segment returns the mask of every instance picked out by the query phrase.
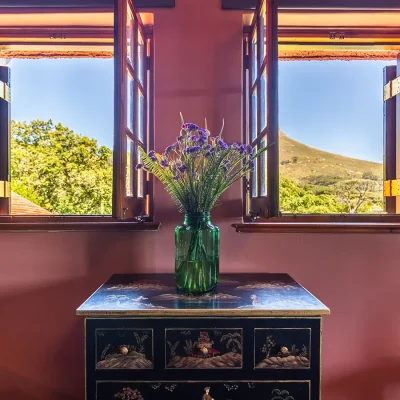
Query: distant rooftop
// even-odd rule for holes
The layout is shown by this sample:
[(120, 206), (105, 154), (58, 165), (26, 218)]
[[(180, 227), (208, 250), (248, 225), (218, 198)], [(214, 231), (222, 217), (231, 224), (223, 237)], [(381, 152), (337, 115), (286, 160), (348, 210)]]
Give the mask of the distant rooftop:
[(32, 216), (41, 215), (53, 215), (52, 213), (41, 207), (21, 196), (13, 192), (11, 194), (11, 215), (28, 215)]

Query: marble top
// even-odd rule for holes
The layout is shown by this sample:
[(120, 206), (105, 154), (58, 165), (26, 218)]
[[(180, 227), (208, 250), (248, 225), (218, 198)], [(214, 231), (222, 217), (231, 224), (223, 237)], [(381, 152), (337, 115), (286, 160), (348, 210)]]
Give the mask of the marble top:
[(267, 273), (263, 274), (221, 274), (217, 290), (203, 295), (185, 295), (177, 292), (173, 274), (133, 275), (114, 275), (86, 300), (77, 310), (77, 315), (94, 316), (196, 316), (271, 316), (317, 316), (329, 314), (330, 310), (322, 303), (287, 274), (280, 274)]

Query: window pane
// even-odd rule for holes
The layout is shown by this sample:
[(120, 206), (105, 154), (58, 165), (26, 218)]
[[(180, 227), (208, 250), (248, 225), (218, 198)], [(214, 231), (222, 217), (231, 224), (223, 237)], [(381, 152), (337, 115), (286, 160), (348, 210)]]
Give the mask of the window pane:
[[(113, 158), (112, 144), (114, 115), (113, 110), (113, 59), (89, 58), (59, 58), (17, 59), (10, 59), (9, 65), (14, 85), (11, 112), (11, 159), (11, 214), (16, 215), (34, 216), (47, 215), (110, 215), (112, 211), (112, 192)], [(35, 70), (35, 79), (31, 78)]]
[(257, 89), (254, 89), (252, 96), (251, 103), (252, 101), (251, 120), (251, 134), (252, 142), (257, 136)]
[[(257, 159), (258, 158), (254, 159), (254, 169), (251, 173), (252, 180), (251, 185), (251, 196), (253, 197), (257, 197), (258, 189), (258, 184), (257, 163)], [(255, 152), (257, 152), (257, 146), (255, 146)]]
[[(261, 191), (260, 195), (262, 196), (266, 196), (267, 194), (267, 151), (264, 151), (260, 156), (260, 177)], [(260, 148), (266, 148), (267, 139), (266, 137), (261, 141)]]
[(265, 3), (262, 8), (260, 16), (259, 29), (260, 50), (260, 65), (262, 65), (264, 58), (266, 54), (266, 10)]
[(267, 81), (266, 68), (265, 68), (260, 80), (260, 111), (260, 122), (261, 128), (260, 126), (261, 131), (266, 127), (267, 123), (267, 117), (266, 119), (267, 113)]
[(144, 119), (145, 101), (144, 97), (140, 89), (138, 87), (138, 107), (137, 122), (138, 126), (137, 127), (138, 136), (139, 140), (143, 142), (144, 136)]
[(133, 65), (133, 47), (134, 39), (133, 35), (134, 31), (134, 19), (128, 2), (127, 20), (126, 29), (126, 37), (127, 43), (126, 41), (127, 51), (127, 58), (131, 65), (132, 67)]
[(254, 84), (255, 81), (257, 76), (258, 63), (257, 62), (257, 27), (254, 31), (253, 37), (252, 40), (251, 52), (252, 58), (252, 83)]
[(144, 81), (144, 67), (145, 49), (145, 45), (144, 40), (141, 33), (139, 29), (138, 30), (138, 76), (139, 80), (143, 87)]
[(133, 151), (132, 153), (133, 148), (133, 144), (132, 140), (128, 137), (126, 137), (126, 196), (128, 197), (132, 197), (133, 195), (133, 182), (132, 165), (133, 167), (132, 159)]
[[(137, 170), (137, 196), (139, 197), (143, 197), (143, 187), (144, 175), (143, 168)], [(139, 148), (137, 152), (137, 157), (138, 163), (142, 164), (142, 159), (140, 151), (139, 152)]]
[(128, 70), (127, 72), (127, 118), (126, 125), (128, 129), (132, 132), (134, 131), (133, 126), (133, 119), (134, 121), (133, 112), (133, 98), (134, 86), (134, 82), (133, 78), (129, 72)]

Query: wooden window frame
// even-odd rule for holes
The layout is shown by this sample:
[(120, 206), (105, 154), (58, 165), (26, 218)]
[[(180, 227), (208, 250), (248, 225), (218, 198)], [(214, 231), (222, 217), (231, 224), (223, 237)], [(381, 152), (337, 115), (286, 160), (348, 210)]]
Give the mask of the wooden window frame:
[[(400, 232), (400, 215), (388, 214), (371, 215), (337, 214), (318, 215), (304, 214), (279, 214), (279, 207), (279, 146), (279, 137), (277, 136), (273, 146), (267, 150), (268, 158), (267, 170), (268, 180), (268, 195), (263, 198), (251, 198), (252, 179), (244, 179), (242, 200), (243, 218), (243, 223), (232, 224), (237, 232), (248, 233), (261, 232), (265, 233), (276, 232), (304, 232), (309, 233), (336, 232), (353, 233), (376, 232)], [(263, 1), (259, 1), (251, 27), (244, 29), (243, 49), (244, 61), (243, 81), (245, 97), (243, 103), (243, 137), (245, 143), (258, 144), (256, 140), (251, 142), (251, 106), (252, 82), (251, 78), (252, 64), (251, 40), (253, 32), (257, 30)], [(396, 102), (395, 97), (385, 103), (385, 146), (384, 179), (395, 179), (396, 167), (400, 172), (400, 155), (394, 154), (392, 146), (396, 142), (396, 119), (397, 121), (397, 137), (399, 134), (400, 118), (396, 116)], [(387, 201), (393, 210), (400, 211), (400, 207), (392, 205), (400, 202), (399, 198), (388, 197)], [(278, 65), (278, 53), (273, 51), (276, 47), (272, 47), (272, 65)], [(275, 113), (272, 118), (277, 117), (278, 110), (270, 105), (270, 99), (267, 98), (269, 113)], [(277, 14), (277, 8), (272, 6), (269, 11), (276, 15), (267, 19), (273, 22)], [(278, 44), (278, 29), (276, 24), (274, 40), (277, 50)], [(400, 99), (397, 95), (397, 116), (400, 116)], [(393, 68), (387, 75), (388, 82), (393, 76)], [(258, 130), (259, 134), (258, 138), (263, 136), (266, 132)], [(257, 75), (258, 80), (263, 68), (259, 68)], [(257, 61), (259, 57), (259, 39), (257, 49)], [(360, 35), (365, 35), (364, 29), (360, 29)], [(273, 99), (275, 93), (269, 88)], [(274, 159), (270, 164), (270, 153)], [(260, 110), (259, 97), (258, 95), (258, 111)], [(274, 69), (269, 69), (274, 77)], [(397, 64), (400, 65), (400, 54)], [(400, 73), (398, 66), (397, 75)], [(261, 66), (264, 67), (265, 60)], [(395, 163), (398, 157), (399, 162)], [(278, 145), (275, 149), (275, 143)]]
[[(115, 68), (114, 75), (115, 79), (114, 90), (114, 126), (113, 177), (113, 215), (88, 215), (26, 216), (10, 215), (10, 197), (0, 198), (0, 231), (97, 231), (101, 230), (110, 231), (154, 231), (159, 229), (160, 224), (153, 221), (153, 184), (152, 177), (143, 172), (142, 198), (127, 198), (122, 180), (125, 179), (125, 171), (126, 159), (123, 153), (125, 149), (121, 142), (122, 131), (121, 127), (126, 121), (126, 115), (123, 107), (127, 97), (125, 93), (122, 100), (121, 95), (126, 88), (125, 82), (120, 72), (121, 67), (126, 68), (126, 63), (121, 61), (126, 53), (126, 12), (121, 25), (121, 12), (127, 9), (126, 5), (128, 1), (133, 10), (133, 17), (135, 21), (134, 49), (135, 61), (131, 71), (136, 79), (138, 31), (140, 31), (144, 41), (143, 70), (143, 83), (135, 82), (135, 94), (140, 89), (144, 96), (143, 141), (139, 143), (147, 151), (154, 143), (154, 78), (153, 74), (154, 58), (154, 49), (152, 33), (152, 29), (143, 28), (139, 14), (135, 12), (130, 0), (119, 0), (115, 2), (114, 19), (114, 52)], [(0, 175), (8, 177), (6, 182), (10, 183), (9, 170), (10, 150), (8, 145), (8, 156), (4, 151), (0, 156), (3, 161), (0, 166)], [(131, 161), (131, 173), (136, 176), (135, 166), (137, 161), (136, 152)], [(10, 132), (3, 137), (2, 143), (10, 143)], [(136, 108), (134, 112), (134, 130), (138, 126)], [(131, 132), (130, 136), (134, 139), (136, 145), (138, 144), (136, 132)], [(98, 36), (109, 36), (109, 32), (102, 31)], [(133, 179), (135, 193), (137, 193), (136, 179)], [(4, 122), (5, 109), (3, 106), (3, 119), (0, 123)], [(122, 212), (123, 208), (128, 208), (127, 212)], [(133, 107), (137, 107), (137, 102), (134, 102)], [(124, 126), (124, 136), (126, 131)]]

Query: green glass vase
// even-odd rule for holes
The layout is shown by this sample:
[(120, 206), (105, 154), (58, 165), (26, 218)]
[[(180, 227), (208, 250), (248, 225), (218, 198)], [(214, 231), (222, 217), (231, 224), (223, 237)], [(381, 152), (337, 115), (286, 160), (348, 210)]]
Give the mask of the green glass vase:
[(210, 213), (192, 213), (185, 214), (184, 223), (176, 227), (175, 232), (175, 276), (178, 290), (187, 294), (201, 294), (212, 290), (216, 287), (219, 277), (219, 258), (220, 232), (219, 228), (213, 225), (210, 220)]

